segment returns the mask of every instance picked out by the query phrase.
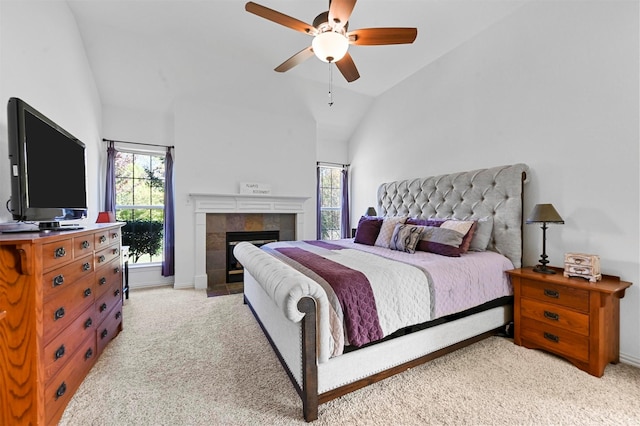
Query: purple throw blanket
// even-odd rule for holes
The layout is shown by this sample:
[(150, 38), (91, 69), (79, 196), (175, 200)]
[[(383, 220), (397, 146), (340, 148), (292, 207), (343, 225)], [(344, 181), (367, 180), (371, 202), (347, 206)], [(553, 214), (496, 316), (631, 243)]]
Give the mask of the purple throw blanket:
[[(298, 248), (277, 248), (274, 250), (309, 269), (321, 277), (331, 286), (341, 305), (344, 317), (344, 322), (348, 340), (351, 345), (360, 346), (381, 339), (384, 335), (379, 322), (375, 299), (370, 283), (363, 273), (335, 262), (311, 252)], [(323, 249), (342, 249), (342, 247), (333, 245), (329, 243), (323, 243)]]

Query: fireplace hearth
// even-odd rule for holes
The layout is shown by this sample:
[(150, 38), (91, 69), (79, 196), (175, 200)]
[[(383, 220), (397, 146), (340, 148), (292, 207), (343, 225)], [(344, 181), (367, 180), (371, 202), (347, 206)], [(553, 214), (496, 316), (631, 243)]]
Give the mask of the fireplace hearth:
[(248, 242), (258, 247), (268, 243), (279, 241), (279, 231), (244, 231), (240, 232), (226, 232), (226, 245), (227, 249), (226, 254), (226, 283), (242, 282), (244, 269), (242, 265), (238, 262), (233, 253), (233, 250), (239, 242)]

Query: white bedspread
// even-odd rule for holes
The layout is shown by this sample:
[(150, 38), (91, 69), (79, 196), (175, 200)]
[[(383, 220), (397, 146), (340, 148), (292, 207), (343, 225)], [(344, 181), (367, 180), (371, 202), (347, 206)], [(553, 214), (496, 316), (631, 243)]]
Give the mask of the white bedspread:
[[(357, 244), (351, 239), (326, 242), (344, 247), (344, 249), (334, 251), (297, 241), (272, 243), (264, 247), (271, 253), (273, 249), (285, 247), (300, 247), (365, 274), (371, 285), (377, 306), (380, 325), (385, 336), (407, 326), (418, 324), (471, 308), (512, 293), (510, 282), (505, 271), (514, 267), (506, 257), (493, 252), (470, 252), (458, 258), (447, 257), (427, 252), (418, 252), (411, 254), (379, 247)], [(339, 303), (329, 288), (327, 292), (330, 308), (331, 335), (333, 340), (331, 357), (340, 355), (348, 342), (341, 322), (343, 317)], [(326, 290), (328, 284), (312, 274), (308, 274)]]

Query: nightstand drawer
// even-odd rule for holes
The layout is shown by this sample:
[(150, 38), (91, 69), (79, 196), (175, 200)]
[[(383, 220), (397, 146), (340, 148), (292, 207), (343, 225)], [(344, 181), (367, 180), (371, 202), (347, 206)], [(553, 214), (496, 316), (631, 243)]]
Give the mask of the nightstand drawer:
[(585, 362), (589, 362), (589, 337), (570, 332), (557, 327), (553, 327), (543, 323), (526, 318), (522, 318), (521, 329), (520, 331), (522, 340), (530, 342), (544, 349), (554, 353), (570, 357), (570, 358)]
[(539, 300), (546, 303), (552, 303), (581, 311), (587, 313), (589, 312), (589, 291), (587, 290), (564, 286), (545, 282), (522, 279), (521, 296)]
[(565, 329), (572, 332), (586, 336), (589, 336), (589, 315), (574, 311), (558, 306), (552, 304), (548, 304), (529, 299), (521, 299), (521, 316), (529, 318), (544, 323), (548, 325)]

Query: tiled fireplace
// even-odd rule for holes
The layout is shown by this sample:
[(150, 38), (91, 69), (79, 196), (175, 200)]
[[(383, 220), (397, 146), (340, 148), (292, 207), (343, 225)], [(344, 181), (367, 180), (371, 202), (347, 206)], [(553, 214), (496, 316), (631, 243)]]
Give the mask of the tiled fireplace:
[[(293, 240), (302, 238), (304, 226), (304, 204), (308, 197), (259, 195), (190, 193), (190, 198), (194, 204), (195, 224), (194, 234), (195, 242), (194, 252), (195, 274), (195, 289), (207, 289), (209, 284), (225, 278), (225, 265), (226, 253), (222, 248), (222, 253), (218, 251), (218, 241), (226, 245), (226, 232), (266, 229), (273, 229), (277, 226), (280, 233), (280, 240)], [(223, 270), (221, 276), (219, 270)]]
[[(228, 243), (229, 235), (256, 232), (256, 237), (260, 242), (266, 239), (295, 240), (295, 214), (279, 213), (275, 214), (267, 213), (234, 213), (226, 214), (206, 214), (206, 270), (208, 281), (206, 287), (210, 288), (216, 285), (233, 281), (228, 279), (227, 275)], [(277, 231), (277, 237), (262, 235), (264, 231)], [(255, 238), (245, 238), (239, 237), (238, 241), (251, 241)]]

